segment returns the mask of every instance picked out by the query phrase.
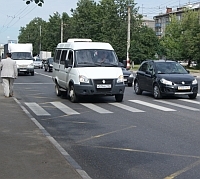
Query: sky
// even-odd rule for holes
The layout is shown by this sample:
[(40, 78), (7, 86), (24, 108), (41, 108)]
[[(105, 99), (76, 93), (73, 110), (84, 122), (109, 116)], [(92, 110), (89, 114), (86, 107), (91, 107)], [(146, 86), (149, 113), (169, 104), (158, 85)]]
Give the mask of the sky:
[[(12, 4), (10, 0), (0, 0), (1, 9), (0, 12), (0, 45), (5, 44), (10, 40), (18, 40), (18, 38), (20, 27), (25, 27), (32, 20), (37, 17), (39, 17), (48, 22), (50, 16), (57, 12), (61, 15), (65, 11), (69, 16), (71, 15), (70, 8), (76, 9), (78, 0), (44, 0), (44, 3), (42, 7), (38, 7), (35, 3), (28, 4), (27, 6), (24, 0), (12, 0)], [(186, 0), (135, 0), (135, 3), (137, 3), (136, 7), (140, 7), (138, 12), (151, 19), (156, 15), (160, 13), (165, 13), (167, 7), (177, 8), (177, 7), (191, 3), (200, 2), (200, 1)], [(35, 27), (38, 28), (39, 33), (39, 27)], [(98, 2), (98, 0), (95, 1)]]

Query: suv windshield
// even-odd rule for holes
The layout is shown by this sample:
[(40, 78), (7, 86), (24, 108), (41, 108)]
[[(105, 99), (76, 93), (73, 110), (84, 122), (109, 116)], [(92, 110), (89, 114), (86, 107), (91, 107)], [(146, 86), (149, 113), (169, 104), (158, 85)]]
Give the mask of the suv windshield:
[(114, 52), (115, 51), (110, 50), (94, 49), (85, 49), (83, 50), (76, 50), (75, 53), (75, 58), (78, 66), (118, 66), (118, 60)]
[(186, 74), (188, 73), (184, 68), (183, 66), (176, 62), (157, 62), (155, 63), (156, 69), (156, 73), (160, 73), (171, 74), (177, 73), (178, 74)]
[(33, 60), (33, 58), (30, 52), (13, 52), (12, 55), (12, 59), (15, 60)]

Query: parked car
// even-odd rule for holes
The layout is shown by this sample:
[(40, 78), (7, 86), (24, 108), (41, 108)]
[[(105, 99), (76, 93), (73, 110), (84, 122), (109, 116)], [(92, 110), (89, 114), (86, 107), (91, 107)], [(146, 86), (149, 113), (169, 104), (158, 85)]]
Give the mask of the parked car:
[(43, 68), (43, 64), (41, 59), (38, 57), (34, 57), (33, 64), (34, 64), (34, 68), (41, 68), (42, 69)]
[(47, 71), (52, 72), (53, 66), (53, 57), (49, 57), (51, 58), (47, 58), (47, 59), (44, 63), (44, 67), (45, 71)]
[(123, 67), (122, 66), (122, 70), (124, 78), (124, 83), (128, 85), (130, 87), (134, 86), (133, 85), (133, 83), (134, 77), (132, 72)]
[(187, 95), (192, 99), (196, 98), (198, 91), (198, 83), (194, 76), (193, 76), (179, 63), (174, 61), (162, 60), (149, 60), (143, 62), (136, 73), (136, 76), (134, 82), (134, 89), (136, 94), (140, 95), (143, 91), (147, 91), (153, 93), (154, 98), (158, 99), (161, 98), (166, 95)]

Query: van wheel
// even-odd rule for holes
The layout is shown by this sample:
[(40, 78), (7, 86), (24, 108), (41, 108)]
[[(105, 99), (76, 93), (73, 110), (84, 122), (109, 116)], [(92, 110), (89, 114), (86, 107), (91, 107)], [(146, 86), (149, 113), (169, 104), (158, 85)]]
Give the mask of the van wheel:
[(123, 98), (123, 94), (116, 94), (115, 96), (116, 102), (122, 102)]
[(57, 96), (61, 96), (61, 92), (59, 87), (56, 83), (55, 87), (55, 91)]
[(69, 95), (70, 101), (74, 103), (78, 101), (78, 96), (75, 92), (74, 87), (72, 84), (69, 89)]

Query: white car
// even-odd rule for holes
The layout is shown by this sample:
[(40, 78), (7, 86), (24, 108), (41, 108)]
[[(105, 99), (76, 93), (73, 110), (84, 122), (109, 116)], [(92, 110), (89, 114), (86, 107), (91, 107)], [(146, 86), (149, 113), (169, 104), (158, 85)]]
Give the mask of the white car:
[(41, 68), (42, 69), (43, 68), (43, 64), (41, 59), (38, 57), (34, 57), (34, 62), (33, 60), (34, 68)]

